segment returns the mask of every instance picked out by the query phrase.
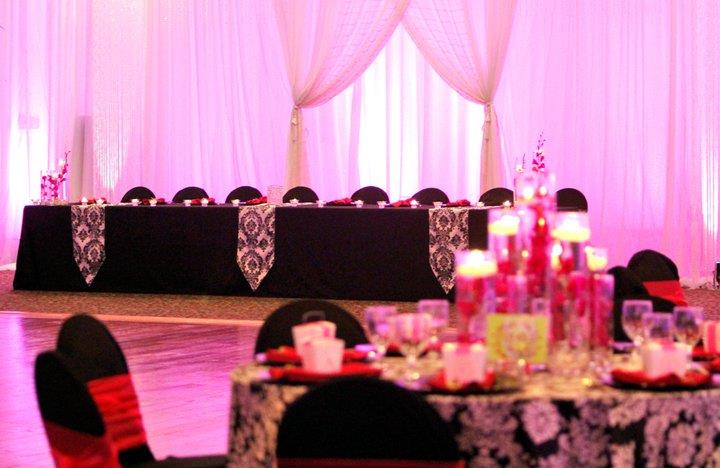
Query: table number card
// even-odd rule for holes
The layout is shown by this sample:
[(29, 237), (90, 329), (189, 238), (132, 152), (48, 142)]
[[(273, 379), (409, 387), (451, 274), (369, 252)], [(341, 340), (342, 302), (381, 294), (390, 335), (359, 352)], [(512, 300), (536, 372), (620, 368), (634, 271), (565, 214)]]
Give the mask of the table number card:
[(532, 364), (542, 364), (547, 361), (548, 351), (548, 317), (544, 316), (520, 314), (489, 314), (487, 321), (487, 339), (488, 357), (490, 361), (524, 359)]
[(267, 200), (269, 205), (282, 205), (283, 203), (284, 187), (280, 185), (269, 185), (267, 191)]

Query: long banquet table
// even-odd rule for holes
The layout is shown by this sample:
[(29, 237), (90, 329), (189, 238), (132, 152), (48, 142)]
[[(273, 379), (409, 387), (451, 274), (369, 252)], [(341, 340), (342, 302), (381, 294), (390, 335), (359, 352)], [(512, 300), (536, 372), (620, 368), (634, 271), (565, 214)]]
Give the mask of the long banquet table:
[[(582, 467), (677, 466), (716, 466), (720, 459), (720, 426), (716, 417), (720, 412), (720, 388), (690, 391), (650, 391), (622, 390), (602, 385), (592, 388), (559, 386), (551, 383), (548, 373), (535, 374), (525, 387), (514, 393), (466, 395), (427, 393), (426, 399), (450, 425), (469, 467), (512, 466)], [(268, 382), (261, 378), (266, 369), (256, 363), (237, 367), (232, 373), (233, 390), (229, 440), (229, 466), (258, 467), (274, 466), (278, 428), (285, 408), (311, 388), (305, 385), (292, 385)]]
[[(256, 290), (252, 290), (237, 264), (236, 251), (238, 244), (238, 208), (230, 205), (187, 207), (181, 205), (149, 206), (114, 205), (105, 207), (105, 261), (89, 287), (85, 282), (74, 259), (70, 206), (25, 206), (14, 284), (15, 289), (38, 290), (229, 294), (261, 296), (413, 301), (418, 299), (448, 297), (429, 266), (429, 224), (427, 207), (407, 208), (286, 206), (278, 206), (275, 211), (275, 264)], [(468, 234), (471, 247), (482, 248), (487, 245), (487, 209), (469, 209)]]

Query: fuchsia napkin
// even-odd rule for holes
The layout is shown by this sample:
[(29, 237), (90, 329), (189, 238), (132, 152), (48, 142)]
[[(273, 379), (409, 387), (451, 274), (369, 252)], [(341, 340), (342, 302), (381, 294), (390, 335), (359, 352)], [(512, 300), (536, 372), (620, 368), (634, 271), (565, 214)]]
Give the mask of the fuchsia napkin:
[(448, 207), (460, 207), (469, 206), (472, 204), (466, 199), (460, 199), (446, 204), (445, 206)]
[(689, 371), (682, 377), (672, 374), (668, 374), (654, 378), (649, 378), (643, 370), (637, 370), (613, 369), (611, 373), (613, 380), (618, 383), (642, 387), (653, 388), (675, 387), (694, 388), (709, 384), (712, 379), (711, 374), (693, 370)]
[(481, 382), (473, 382), (464, 384), (458, 386), (446, 381), (444, 371), (440, 371), (428, 381), (428, 385), (434, 390), (452, 392), (488, 391), (492, 388), (495, 382), (495, 373), (489, 370), (486, 374), (485, 381)]
[(381, 376), (382, 370), (367, 364), (359, 363), (345, 363), (339, 373), (329, 373), (331, 374), (311, 372), (306, 370), (301, 367), (274, 367), (269, 370), (272, 379), (290, 382), (301, 383), (308, 383), (321, 382), (333, 378), (347, 376)]
[[(268, 349), (265, 353), (265, 355), (267, 362), (282, 364), (292, 364), (301, 365), (301, 358), (294, 347), (282, 346), (275, 349)], [(343, 355), (343, 362), (357, 362), (365, 360), (367, 357), (367, 353), (353, 349), (345, 349)]]
[(260, 197), (248, 200), (245, 203), (245, 205), (257, 205), (265, 203), (267, 203), (267, 196), (262, 196)]
[[(167, 203), (164, 198), (156, 198), (156, 204), (159, 205), (163, 205), (167, 204)], [(146, 198), (144, 198), (140, 200), (140, 205), (150, 205), (150, 199)]]
[(353, 205), (353, 202), (351, 198), (347, 197), (330, 201), (326, 203), (326, 205), (333, 206), (349, 206)]
[[(191, 200), (191, 205), (194, 206), (201, 205), (202, 203), (202, 198), (195, 198)], [(209, 197), (208, 199), (207, 197), (208, 203), (208, 205), (216, 205), (215, 199), (211, 197)]]
[(399, 200), (390, 204), (390, 206), (395, 207), (411, 207), (411, 202), (413, 199), (411, 198), (407, 198), (409, 199), (405, 199)]

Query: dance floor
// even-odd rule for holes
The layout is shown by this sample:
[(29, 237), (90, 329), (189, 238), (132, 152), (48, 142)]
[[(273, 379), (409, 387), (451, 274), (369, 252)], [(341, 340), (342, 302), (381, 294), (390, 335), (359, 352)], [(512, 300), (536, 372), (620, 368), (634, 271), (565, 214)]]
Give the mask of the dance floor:
[[(218, 454), (227, 452), (231, 385), (227, 374), (239, 363), (250, 360), (259, 321), (215, 321), (192, 319), (103, 316), (103, 320), (117, 338), (126, 353), (139, 397), (150, 446), (158, 459), (169, 455)], [(0, 467), (53, 466), (34, 394), (33, 365), (37, 353), (54, 346), (56, 334), (64, 315), (11, 312), (0, 312), (0, 398), (3, 403), (0, 409)]]

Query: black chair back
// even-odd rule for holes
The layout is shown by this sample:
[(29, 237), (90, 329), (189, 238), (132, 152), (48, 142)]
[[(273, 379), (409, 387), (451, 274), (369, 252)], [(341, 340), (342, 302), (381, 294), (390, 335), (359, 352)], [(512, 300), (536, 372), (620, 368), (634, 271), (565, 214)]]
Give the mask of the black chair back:
[(574, 188), (564, 188), (556, 191), (556, 199), (557, 209), (560, 211), (588, 211), (588, 203), (586, 198), (582, 192)]
[(319, 320), (326, 320), (336, 324), (336, 337), (344, 340), (346, 347), (352, 347), (356, 345), (368, 342), (364, 329), (358, 320), (343, 308), (333, 303), (323, 300), (304, 299), (291, 302), (280, 307), (266, 318), (258, 333), (255, 345), (255, 354), (263, 352), (269, 349), (293, 345), (292, 330), (293, 326), (307, 322)]
[(449, 203), (449, 199), (447, 195), (440, 189), (432, 187), (422, 189), (413, 195), (413, 199), (414, 199), (423, 205), (431, 205), (435, 202)]
[(501, 187), (496, 187), (488, 190), (481, 195), (478, 202), (482, 202), (485, 206), (499, 206), (503, 205), (507, 200), (512, 204), (514, 200), (514, 195), (513, 191), (507, 188)]
[(127, 191), (123, 196), (120, 203), (127, 203), (134, 199), (138, 199), (138, 200), (155, 198), (155, 194), (148, 188), (143, 186), (136, 186)]
[(230, 203), (231, 201), (236, 199), (241, 201), (245, 201), (261, 197), (262, 195), (260, 191), (256, 188), (251, 186), (240, 186), (231, 191), (226, 198), (225, 203)]
[(311, 188), (304, 186), (296, 186), (287, 191), (283, 196), (283, 203), (289, 203), (293, 199), (297, 199), (301, 203), (308, 203), (316, 202), (318, 198), (317, 194)]
[(374, 186), (366, 186), (357, 190), (350, 196), (353, 201), (361, 200), (368, 204), (375, 204), (379, 201), (389, 202), (389, 198), (386, 192), (382, 189), (378, 187)]
[(399, 387), (392, 382), (370, 378), (339, 379), (313, 389), (300, 397), (287, 408), (279, 427), (277, 441), (277, 456), (279, 460), (304, 458), (327, 459), (421, 460), (431, 461), (459, 460), (460, 456), (457, 444), (448, 425), (420, 395)]
[(646, 249), (638, 252), (633, 255), (628, 263), (628, 269), (634, 273), (642, 282), (651, 281), (679, 280), (678, 268), (670, 258), (659, 252), (650, 249)]
[(183, 200), (190, 199), (190, 200), (195, 199), (208, 198), (207, 192), (202, 188), (193, 186), (189, 186), (179, 190), (173, 197), (172, 201), (175, 203), (182, 203)]

